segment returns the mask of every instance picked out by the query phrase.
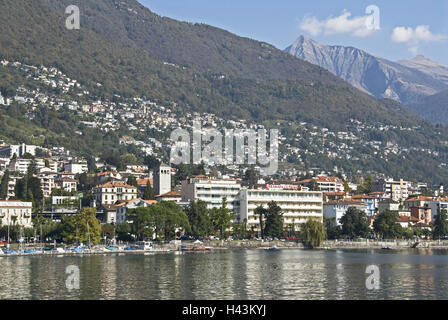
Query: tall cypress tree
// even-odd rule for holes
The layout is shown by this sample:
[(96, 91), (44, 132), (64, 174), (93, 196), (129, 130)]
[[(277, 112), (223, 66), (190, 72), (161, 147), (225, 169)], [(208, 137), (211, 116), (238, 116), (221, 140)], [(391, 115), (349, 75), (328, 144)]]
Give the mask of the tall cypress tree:
[(148, 181), (145, 190), (143, 199), (146, 200), (155, 200), (155, 195), (152, 187), (149, 180)]
[(273, 237), (281, 238), (284, 234), (283, 221), (283, 214), (280, 207), (278, 206), (276, 202), (272, 201), (268, 204), (266, 219), (266, 221), (265, 234), (270, 236)]
[(9, 171), (7, 170), (6, 169), (5, 173), (2, 178), (0, 185), (0, 199), (5, 201), (8, 195), (8, 191), (9, 175)]
[(446, 208), (445, 209), (439, 210), (439, 212), (436, 217), (434, 223), (433, 236), (434, 240), (448, 235), (448, 219), (447, 221), (448, 216)]

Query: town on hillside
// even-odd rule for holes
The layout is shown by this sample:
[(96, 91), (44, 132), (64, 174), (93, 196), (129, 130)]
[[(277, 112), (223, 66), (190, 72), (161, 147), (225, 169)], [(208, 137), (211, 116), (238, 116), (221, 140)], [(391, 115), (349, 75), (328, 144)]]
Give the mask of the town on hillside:
[[(359, 184), (349, 181), (347, 176), (338, 177), (319, 174), (301, 179), (262, 177), (253, 166), (242, 172), (236, 170), (225, 174), (218, 170), (205, 172), (204, 168), (188, 171), (186, 166), (173, 167), (159, 162), (151, 168), (143, 164), (130, 164), (121, 170), (96, 158), (93, 164), (82, 158), (75, 156), (63, 148), (46, 149), (33, 145), (18, 144), (0, 146), (0, 207), (1, 237), (5, 243), (24, 235), (29, 241), (38, 239), (42, 224), (62, 224), (86, 211), (92, 213), (101, 229), (101, 239), (109, 237), (109, 241), (115, 241), (121, 229), (126, 235), (117, 238), (129, 241), (147, 237), (162, 240), (219, 236), (229, 238), (299, 238), (302, 227), (309, 221), (317, 221), (325, 225), (328, 237), (342, 238), (363, 237), (374, 239), (378, 237), (414, 238), (421, 237), (431, 238), (437, 216), (448, 208), (448, 197), (444, 195), (443, 185), (434, 187), (422, 182), (414, 182), (401, 179), (367, 177)], [(156, 216), (159, 205), (162, 210), (167, 210), (181, 220), (163, 220), (172, 223), (170, 230), (157, 230), (157, 223), (148, 220), (147, 225), (152, 227), (151, 232), (146, 233), (130, 226), (143, 219), (145, 213)], [(346, 232), (349, 214), (365, 224), (367, 229), (356, 232)], [(400, 233), (393, 231), (381, 233), (374, 223), (380, 219), (386, 219), (387, 223), (399, 225)], [(69, 238), (48, 233), (44, 241), (70, 241)], [(209, 216), (210, 228), (201, 229), (204, 220), (205, 215)], [(386, 214), (392, 215), (392, 219), (387, 220)], [(107, 233), (111, 227), (115, 231)]]

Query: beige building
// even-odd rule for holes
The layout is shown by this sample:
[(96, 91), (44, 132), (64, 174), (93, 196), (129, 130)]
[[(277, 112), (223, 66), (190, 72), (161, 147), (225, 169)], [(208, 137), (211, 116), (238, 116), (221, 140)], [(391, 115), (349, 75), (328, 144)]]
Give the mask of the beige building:
[(126, 201), (138, 198), (137, 188), (120, 181), (113, 181), (96, 187), (94, 190), (95, 199), (103, 205), (114, 204), (118, 201)]
[(27, 202), (17, 201), (0, 201), (0, 218), (3, 226), (12, 225), (16, 224), (17, 225), (25, 227), (32, 227), (32, 202)]

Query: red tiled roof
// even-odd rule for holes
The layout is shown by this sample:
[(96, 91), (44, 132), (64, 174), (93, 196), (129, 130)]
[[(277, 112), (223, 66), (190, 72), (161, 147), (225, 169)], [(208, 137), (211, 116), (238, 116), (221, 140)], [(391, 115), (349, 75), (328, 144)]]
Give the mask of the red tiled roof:
[(419, 197), (411, 198), (404, 201), (406, 202), (421, 201), (428, 201), (433, 200), (430, 197), (420, 196)]
[(323, 194), (326, 196), (345, 196), (345, 192), (324, 192)]
[(149, 179), (150, 184), (153, 185), (153, 179), (151, 178), (144, 178), (142, 179), (137, 179), (137, 184), (140, 186), (144, 186), (142, 185), (146, 186)]
[(157, 197), (180, 197), (181, 195), (181, 191), (171, 191), (170, 192), (160, 195), (155, 196)]
[(367, 205), (361, 201), (349, 200), (337, 200), (335, 201), (330, 201), (325, 204), (329, 205)]
[(356, 195), (352, 196), (352, 199), (376, 199), (375, 197), (366, 195)]
[(110, 174), (114, 175), (118, 175), (120, 173), (115, 171), (112, 171), (108, 172), (98, 173), (97, 176), (101, 176), (112, 175)]
[(410, 217), (404, 216), (399, 216), (397, 219), (398, 222), (418, 222), (419, 220), (418, 218), (411, 216)]
[(121, 187), (129, 189), (136, 189), (136, 187), (134, 186), (129, 185), (121, 181), (111, 181), (97, 187), (98, 188), (108, 188)]

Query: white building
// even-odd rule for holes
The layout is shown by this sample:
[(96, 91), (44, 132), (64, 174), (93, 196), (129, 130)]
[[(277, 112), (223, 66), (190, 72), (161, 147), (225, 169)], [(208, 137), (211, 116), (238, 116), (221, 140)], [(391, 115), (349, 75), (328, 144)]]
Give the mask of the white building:
[(282, 210), (285, 228), (292, 225), (297, 232), (300, 228), (300, 225), (312, 218), (322, 222), (323, 218), (323, 196), (322, 192), (304, 191), (280, 190), (248, 189), (242, 189), (239, 193), (239, 215), (240, 221), (246, 219), (248, 228), (254, 227), (256, 231), (259, 230), (259, 217), (254, 214), (255, 209), (260, 206), (267, 208), (269, 202), (274, 201)]
[(72, 163), (64, 165), (64, 169), (66, 171), (71, 172), (75, 174), (80, 174), (89, 172), (88, 171), (88, 167), (87, 163)]
[(32, 227), (32, 202), (12, 201), (0, 201), (0, 218), (3, 226), (8, 225), (12, 226), (14, 224), (25, 227)]
[(344, 192), (344, 184), (342, 180), (340, 178), (336, 177), (323, 176), (319, 176), (319, 177), (304, 180), (299, 182), (302, 186), (307, 187), (311, 189), (313, 186), (313, 184), (318, 188), (316, 189), (322, 192)]
[(27, 153), (28, 153), (32, 155), (32, 156), (36, 156), (36, 152), (37, 146), (31, 145), (22, 144), (20, 145), (11, 145), (4, 147), (0, 149), (0, 155), (3, 156), (11, 158), (15, 155), (19, 158), (24, 156), (23, 155)]
[(154, 169), (153, 176), (154, 189), (155, 195), (160, 195), (165, 194), (171, 191), (171, 167), (163, 164), (161, 164), (161, 165)]
[(103, 205), (108, 205), (114, 204), (118, 201), (126, 201), (138, 198), (137, 188), (133, 186), (125, 184), (124, 182), (118, 181), (112, 181), (94, 188), (94, 193), (95, 199)]
[(65, 178), (60, 178), (56, 180), (55, 179), (55, 184), (61, 189), (62, 189), (67, 192), (72, 192), (77, 191), (77, 185), (78, 181), (74, 179), (67, 177), (63, 177)]
[(411, 187), (411, 183), (402, 179), (398, 181), (394, 181), (393, 179), (382, 179), (375, 181), (372, 185), (372, 192), (385, 192), (386, 196), (394, 201), (402, 201), (406, 200), (409, 196), (409, 188)]
[(337, 226), (341, 225), (340, 220), (345, 214), (350, 207), (354, 207), (359, 210), (366, 212), (368, 211), (368, 205), (362, 201), (348, 200), (339, 200), (337, 201), (331, 201), (324, 204), (323, 209), (323, 214), (324, 218), (331, 219), (335, 219), (335, 225)]
[(158, 203), (157, 201), (153, 200), (133, 199), (134, 200), (127, 201), (120, 204), (116, 205), (116, 223), (122, 223), (126, 221), (126, 214), (127, 214), (129, 210), (136, 209), (140, 207), (147, 207), (154, 204)]
[(45, 163), (43, 159), (33, 159), (35, 160), (29, 159), (14, 159), (10, 161), (9, 170), (12, 171), (19, 172), (23, 174), (27, 173), (28, 168), (33, 162), (34, 160), (36, 167), (37, 170), (41, 169), (45, 167)]
[(238, 205), (238, 196), (241, 186), (238, 181), (230, 179), (216, 179), (208, 178), (205, 176), (199, 176), (182, 181), (182, 201), (201, 200), (207, 203), (207, 208), (221, 208), (223, 197), (227, 197), (227, 208), (236, 212)]
[(434, 222), (439, 211), (444, 209), (448, 211), (448, 199), (446, 196), (445, 198), (441, 198), (436, 200), (428, 201), (426, 202), (431, 210), (431, 216), (432, 214), (431, 220)]

